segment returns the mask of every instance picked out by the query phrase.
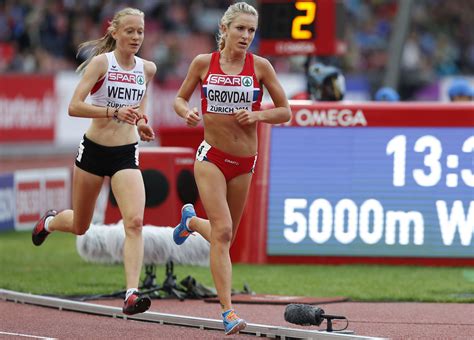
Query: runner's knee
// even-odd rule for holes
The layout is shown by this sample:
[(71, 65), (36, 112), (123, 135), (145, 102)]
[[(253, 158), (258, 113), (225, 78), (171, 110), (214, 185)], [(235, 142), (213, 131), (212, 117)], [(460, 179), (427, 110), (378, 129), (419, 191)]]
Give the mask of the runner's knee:
[(126, 234), (132, 235), (136, 235), (141, 233), (142, 232), (143, 222), (143, 218), (140, 216), (136, 215), (136, 216), (124, 220), (124, 225)]
[(232, 239), (232, 228), (230, 225), (227, 227), (223, 226), (218, 228), (214, 228), (212, 232), (212, 238), (216, 241), (221, 244), (229, 244), (229, 246)]

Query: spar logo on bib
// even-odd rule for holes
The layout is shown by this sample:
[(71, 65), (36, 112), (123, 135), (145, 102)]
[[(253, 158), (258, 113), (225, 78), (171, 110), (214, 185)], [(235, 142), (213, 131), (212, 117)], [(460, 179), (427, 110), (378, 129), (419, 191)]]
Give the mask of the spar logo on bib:
[(208, 83), (212, 85), (227, 86), (241, 86), (242, 83), (241, 76), (228, 75), (212, 74), (211, 74), (208, 79)]
[(242, 82), (243, 86), (248, 87), (252, 87), (253, 85), (253, 78), (248, 76), (244, 76), (246, 77), (243, 77)]
[(223, 86), (231, 86), (238, 87), (242, 86), (247, 87), (253, 87), (253, 78), (248, 76), (232, 75), (214, 74), (210, 74), (208, 78), (208, 84), (212, 85)]
[(120, 72), (109, 72), (108, 76), (108, 80), (110, 81), (123, 83), (134, 84), (142, 85), (145, 83), (144, 78), (142, 75), (138, 75), (128, 73)]

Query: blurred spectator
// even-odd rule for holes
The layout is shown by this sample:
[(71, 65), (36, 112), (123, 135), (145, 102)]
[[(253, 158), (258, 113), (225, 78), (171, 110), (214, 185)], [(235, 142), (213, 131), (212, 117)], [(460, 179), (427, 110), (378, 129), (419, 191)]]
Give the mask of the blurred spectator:
[(302, 100), (310, 99), (316, 101), (339, 101), (343, 99), (345, 94), (345, 78), (340, 70), (336, 67), (320, 63), (316, 63), (308, 67), (307, 78), (307, 91), (295, 94), (291, 99)]
[(454, 80), (450, 85), (448, 89), (448, 94), (450, 101), (455, 102), (459, 102), (472, 101), (473, 99), (474, 88), (470, 86), (469, 82), (463, 78), (459, 78)]
[[(80, 55), (77, 60), (75, 54), (79, 42), (93, 39), (102, 35), (113, 13), (126, 6), (141, 8), (145, 12), (147, 23), (146, 28), (147, 43), (140, 52), (140, 56), (153, 60), (158, 66), (158, 74), (156, 78), (159, 82), (181, 81), (193, 56), (216, 48), (216, 23), (232, 0), (53, 0), (0, 0), (0, 72), (55, 72), (63, 70), (73, 70), (88, 56)], [(402, 68), (398, 90), (402, 99), (410, 99), (418, 90), (442, 77), (449, 76), (474, 74), (474, 1), (458, 0), (418, 0), (413, 2), (409, 32), (402, 54)], [(390, 38), (395, 29), (394, 21), (398, 8), (399, 0), (344, 0), (346, 14), (344, 39), (348, 46), (348, 53), (328, 61), (322, 60), (327, 64), (338, 66), (345, 77), (362, 75), (370, 81), (372, 89), (379, 89), (387, 64)], [(285, 58), (272, 57), (271, 60), (277, 72), (301, 72), (303, 67), (294, 61), (299, 57)], [(251, 50), (257, 53), (258, 35)], [(251, 4), (258, 5), (258, 0), (250, 0)]]
[[(399, 93), (403, 99), (410, 99), (416, 91), (444, 76), (474, 74), (474, 10), (474, 1), (456, 0), (445, 1), (439, 0), (418, 0), (413, 3), (409, 33), (403, 49)], [(394, 0), (345, 0), (347, 14), (346, 33), (349, 53), (341, 57), (345, 76), (355, 73), (366, 75), (373, 88), (378, 88), (383, 80), (383, 76), (386, 66), (388, 46), (392, 32), (397, 27), (393, 27), (398, 1)]]
[(333, 66), (317, 63), (309, 67), (308, 74), (308, 88), (312, 99), (316, 101), (339, 101), (343, 99), (345, 94), (345, 79), (341, 71), (337, 68)]
[(397, 102), (401, 99), (398, 93), (393, 88), (389, 87), (382, 87), (376, 92), (374, 97), (375, 101), (380, 101)]

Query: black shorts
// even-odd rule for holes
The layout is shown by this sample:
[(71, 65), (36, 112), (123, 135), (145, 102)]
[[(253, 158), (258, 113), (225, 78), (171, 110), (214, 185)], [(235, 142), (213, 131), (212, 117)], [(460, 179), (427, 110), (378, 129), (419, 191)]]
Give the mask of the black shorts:
[(98, 144), (90, 140), (84, 135), (83, 139), (80, 142), (75, 162), (76, 166), (87, 172), (103, 177), (108, 176), (112, 177), (117, 171), (125, 169), (139, 169), (139, 157), (138, 142), (136, 143), (111, 147)]

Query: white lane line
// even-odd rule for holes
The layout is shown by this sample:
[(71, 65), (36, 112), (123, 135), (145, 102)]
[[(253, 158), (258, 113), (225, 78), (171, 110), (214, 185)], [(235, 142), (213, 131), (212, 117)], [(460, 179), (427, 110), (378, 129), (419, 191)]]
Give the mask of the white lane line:
[(44, 337), (32, 335), (17, 333), (6, 332), (0, 331), (0, 335), (2, 334), (6, 335), (10, 335), (22, 337), (33, 338), (37, 339), (52, 340), (57, 340), (56, 338)]

